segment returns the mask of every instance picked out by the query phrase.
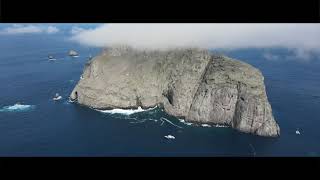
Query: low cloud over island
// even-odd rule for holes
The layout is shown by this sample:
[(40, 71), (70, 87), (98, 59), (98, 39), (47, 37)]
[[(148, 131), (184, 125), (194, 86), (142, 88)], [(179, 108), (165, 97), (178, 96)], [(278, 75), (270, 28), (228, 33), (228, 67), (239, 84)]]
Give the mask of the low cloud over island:
[(44, 34), (51, 35), (60, 34), (64, 34), (66, 38), (84, 45), (98, 47), (103, 47), (113, 45), (125, 44), (135, 48), (152, 49), (163, 49), (179, 47), (198, 47), (210, 49), (219, 49), (232, 50), (246, 48), (286, 48), (290, 51), (292, 55), (284, 57), (282, 55), (266, 52), (263, 56), (265, 59), (275, 61), (286, 59), (287, 60), (293, 59), (308, 60), (314, 57), (320, 57), (320, 41), (318, 40), (320, 36), (320, 24), (304, 23), (295, 24), (291, 23), (279, 23), (275, 24), (269, 23), (237, 23), (208, 23), (204, 24), (198, 23), (141, 23), (91, 24), (56, 24), (0, 24), (0, 35), (5, 35)]
[(263, 23), (251, 24), (181, 24), (165, 24), (161, 23), (157, 24), (148, 24), (104, 24), (94, 28), (85, 30), (81, 29), (78, 33), (74, 33), (71, 39), (82, 44), (93, 46), (102, 47), (109, 45), (120, 44), (126, 44), (136, 48), (160, 49), (178, 47), (198, 47), (214, 49), (219, 48), (229, 49), (250, 48), (286, 48), (294, 50), (298, 56), (303, 54), (302, 58), (309, 58), (308, 54), (313, 53), (320, 54), (320, 41), (318, 40), (320, 36), (320, 24), (267, 24)]

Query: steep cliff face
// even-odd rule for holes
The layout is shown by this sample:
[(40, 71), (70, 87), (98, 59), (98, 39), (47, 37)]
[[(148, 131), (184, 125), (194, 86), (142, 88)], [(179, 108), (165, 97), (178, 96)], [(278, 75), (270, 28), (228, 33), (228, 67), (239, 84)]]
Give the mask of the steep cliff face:
[(94, 58), (86, 64), (82, 77), (72, 92), (70, 97), (81, 104), (100, 109), (127, 108), (136, 108), (140, 106), (144, 108), (153, 107), (157, 105), (163, 105), (164, 110), (169, 114), (178, 117), (184, 118), (191, 122), (221, 124), (228, 125), (243, 132), (252, 133), (263, 136), (280, 136), (280, 128), (273, 118), (271, 106), (268, 101), (265, 89), (263, 76), (259, 70), (245, 63), (222, 56), (211, 55), (207, 50), (194, 48), (184, 49), (175, 49), (163, 51), (150, 51), (137, 50), (127, 47), (113, 47), (106, 50), (100, 55)]

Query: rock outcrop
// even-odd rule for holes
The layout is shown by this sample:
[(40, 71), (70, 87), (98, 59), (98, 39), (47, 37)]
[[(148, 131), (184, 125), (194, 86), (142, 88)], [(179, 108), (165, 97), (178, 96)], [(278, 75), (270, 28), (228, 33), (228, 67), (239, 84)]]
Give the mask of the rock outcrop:
[(79, 103), (88, 106), (99, 109), (128, 108), (137, 108), (140, 106), (144, 108), (153, 107), (160, 104), (168, 114), (196, 123), (219, 124), (227, 125), (246, 133), (251, 133), (262, 136), (280, 136), (280, 129), (273, 116), (271, 107), (268, 101), (265, 89), (263, 76), (259, 70), (245, 63), (223, 56), (219, 56), (209, 53), (206, 49), (191, 48), (164, 50), (138, 50), (125, 46), (107, 48), (103, 53), (89, 61), (86, 65), (83, 73), (78, 83), (72, 92), (70, 98), (75, 100)]

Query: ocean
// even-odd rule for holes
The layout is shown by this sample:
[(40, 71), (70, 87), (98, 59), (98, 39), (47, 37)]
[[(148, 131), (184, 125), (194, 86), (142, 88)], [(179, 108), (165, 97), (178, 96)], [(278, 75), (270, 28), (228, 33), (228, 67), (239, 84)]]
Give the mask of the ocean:
[[(268, 98), (271, 104), (275, 118), (281, 129), (281, 136), (277, 138), (268, 138), (242, 133), (227, 127), (198, 127), (187, 124), (180, 120), (164, 113), (160, 108), (129, 114), (120, 114), (112, 112), (100, 112), (68, 101), (68, 97), (77, 82), (90, 55), (94, 56), (100, 53), (101, 49), (83, 46), (69, 40), (65, 34), (50, 35), (40, 34), (26, 34), (22, 35), (0, 35), (0, 156), (150, 156), (154, 157), (163, 156), (239, 156), (243, 157), (262, 156), (320, 156), (320, 133), (318, 126), (320, 126), (320, 59), (315, 56), (308, 61), (296, 59), (283, 60), (277, 58), (269, 59), (264, 56), (265, 52), (284, 55), (292, 53), (282, 48), (264, 49), (216, 50), (233, 58), (242, 60), (260, 69), (264, 75)], [(67, 52), (73, 48), (79, 53), (79, 57), (75, 58), (69, 57)], [(51, 100), (57, 92), (63, 97), (59, 102)], [(48, 54), (55, 56), (56, 61), (48, 61)], [(166, 139), (166, 135), (172, 135), (176, 139)], [(17, 102), (28, 106), (13, 106)], [(301, 134), (295, 134), (297, 129)]]

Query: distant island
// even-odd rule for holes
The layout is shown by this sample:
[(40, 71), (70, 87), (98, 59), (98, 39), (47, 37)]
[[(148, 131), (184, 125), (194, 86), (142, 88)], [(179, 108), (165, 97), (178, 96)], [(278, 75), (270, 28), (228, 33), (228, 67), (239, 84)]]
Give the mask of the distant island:
[(93, 58), (86, 64), (82, 76), (70, 95), (70, 98), (81, 104), (98, 109), (111, 109), (118, 108), (127, 109), (148, 108), (158, 106), (162, 107), (165, 112), (176, 117), (185, 119), (186, 122), (226, 125), (243, 132), (264, 136), (275, 137), (280, 135), (280, 129), (273, 116), (271, 106), (267, 98), (264, 82), (264, 78), (259, 70), (246, 63), (223, 56), (212, 54), (207, 49), (195, 48), (180, 48), (164, 50), (143, 50), (132, 48), (128, 46), (113, 46), (107, 48), (99, 55)]

